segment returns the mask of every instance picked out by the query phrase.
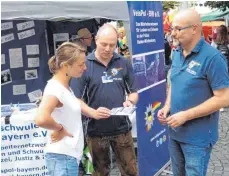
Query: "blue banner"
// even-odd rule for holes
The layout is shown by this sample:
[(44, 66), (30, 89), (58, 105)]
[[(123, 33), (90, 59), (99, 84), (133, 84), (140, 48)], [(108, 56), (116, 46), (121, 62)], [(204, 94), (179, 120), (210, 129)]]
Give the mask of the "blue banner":
[(163, 40), (164, 36), (163, 27), (163, 18), (162, 7), (161, 2), (128, 2), (129, 14), (130, 18), (131, 30), (131, 37), (133, 48), (135, 45), (135, 47), (132, 52), (133, 55), (150, 52), (157, 50), (163, 49), (164, 42)]
[(162, 126), (157, 118), (157, 113), (160, 108), (164, 105), (165, 97), (166, 84), (162, 83), (157, 85), (150, 89), (143, 91), (139, 94), (139, 102), (137, 106), (136, 119), (137, 117), (137, 131), (138, 153), (138, 159), (139, 175), (147, 176), (151, 176), (155, 174), (168, 162), (170, 158), (168, 150), (168, 133), (167, 126)]
[(157, 118), (157, 113), (159, 109), (163, 107), (166, 96), (166, 87), (164, 65), (165, 64), (164, 57), (164, 40), (162, 12), (162, 6), (161, 2), (128, 2), (131, 29), (132, 49), (132, 61), (134, 72), (139, 84), (139, 101), (137, 105), (136, 117), (137, 121), (137, 131), (138, 155), (139, 175), (144, 176), (151, 176), (159, 173), (162, 168), (168, 163), (170, 158), (168, 148), (168, 136), (167, 127), (161, 125)]

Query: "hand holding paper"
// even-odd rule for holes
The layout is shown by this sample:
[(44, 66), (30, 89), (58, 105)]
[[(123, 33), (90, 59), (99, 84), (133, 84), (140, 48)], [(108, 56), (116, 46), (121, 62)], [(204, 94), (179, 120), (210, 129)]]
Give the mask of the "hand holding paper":
[(120, 116), (124, 116), (122, 115), (128, 116), (133, 114), (133, 113), (136, 109), (136, 107), (134, 106), (130, 107), (123, 107), (113, 108), (111, 111), (111, 115)]
[(126, 107), (133, 107), (135, 105), (129, 100), (125, 100), (127, 101), (123, 102), (123, 106)]
[(100, 119), (109, 118), (110, 116), (110, 110), (104, 107), (100, 107), (93, 112), (95, 112), (93, 117), (96, 119)]

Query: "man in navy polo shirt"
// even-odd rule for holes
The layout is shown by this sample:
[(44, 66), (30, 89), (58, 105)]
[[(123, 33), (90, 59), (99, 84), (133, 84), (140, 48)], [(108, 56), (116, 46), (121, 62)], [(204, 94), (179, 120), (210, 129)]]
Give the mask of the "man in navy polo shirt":
[(205, 42), (201, 35), (202, 28), (199, 14), (195, 11), (191, 10), (186, 10), (177, 14), (174, 20), (172, 30), (172, 35), (174, 39), (179, 41), (180, 45), (173, 53), (172, 60), (173, 60), (171, 74), (171, 84), (165, 105), (158, 113), (158, 119), (163, 124), (168, 124), (169, 128), (169, 137), (170, 135), (169, 147), (172, 163), (172, 169), (175, 176), (205, 176), (206, 173), (212, 147), (216, 142), (218, 138), (218, 127), (219, 109), (229, 105), (229, 77), (228, 77), (226, 61), (222, 54)]
[[(126, 107), (135, 105), (138, 100), (138, 96), (136, 82), (134, 78), (133, 70), (129, 60), (114, 52), (116, 48), (118, 37), (116, 29), (112, 26), (108, 24), (104, 24), (99, 30), (96, 37), (96, 50), (87, 56), (87, 70), (80, 79), (73, 79), (71, 82), (71, 86), (77, 97), (82, 98), (87, 101), (87, 103), (90, 107), (97, 108), (101, 106), (111, 109), (117, 107)], [(116, 156), (116, 160), (122, 175), (129, 176), (137, 176), (138, 174), (135, 154), (134, 151), (133, 140), (131, 134), (131, 123), (128, 116), (112, 116), (106, 120), (89, 120), (87, 130), (87, 143), (91, 154), (95, 172), (94, 170), (93, 176), (108, 176), (110, 171), (110, 145)]]

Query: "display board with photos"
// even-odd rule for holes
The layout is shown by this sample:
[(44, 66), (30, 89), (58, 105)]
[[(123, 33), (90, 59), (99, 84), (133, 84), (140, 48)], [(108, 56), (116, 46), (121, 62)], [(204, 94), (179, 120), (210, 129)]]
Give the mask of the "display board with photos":
[(51, 75), (47, 64), (49, 57), (47, 40), (46, 25), (46, 21), (21, 20), (3, 21), (2, 19), (1, 24), (1, 88), (1, 100), (2, 104), (19, 103), (25, 103), (34, 102), (41, 94), (47, 81)]
[[(55, 54), (54, 50), (65, 41), (75, 41), (71, 39), (76, 39), (77, 31), (82, 28), (87, 28), (92, 34), (96, 34), (98, 29), (98, 25), (94, 19), (78, 22), (64, 21), (60, 21), (56, 22), (52, 21), (36, 20), (13, 20), (9, 21), (1, 20), (1, 30), (2, 34), (1, 39), (2, 44), (1, 57), (1, 82), (2, 94), (1, 98), (2, 104), (19, 103), (27, 103), (36, 101), (41, 96), (48, 79), (50, 79), (52, 75), (49, 70), (48, 65), (48, 59)], [(92, 49), (96, 47), (93, 39), (92, 45)]]

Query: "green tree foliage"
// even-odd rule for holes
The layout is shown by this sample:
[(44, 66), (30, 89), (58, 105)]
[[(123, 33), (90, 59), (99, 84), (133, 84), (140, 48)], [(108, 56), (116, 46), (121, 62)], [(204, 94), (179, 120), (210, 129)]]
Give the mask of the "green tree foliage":
[(180, 2), (176, 1), (162, 1), (163, 7), (163, 11), (166, 12), (170, 10), (170, 9), (174, 9), (180, 5)]
[(223, 11), (226, 11), (227, 8), (229, 8), (229, 1), (206, 1), (208, 2), (204, 2), (206, 3), (203, 5), (208, 6), (211, 8), (215, 8), (219, 9)]

